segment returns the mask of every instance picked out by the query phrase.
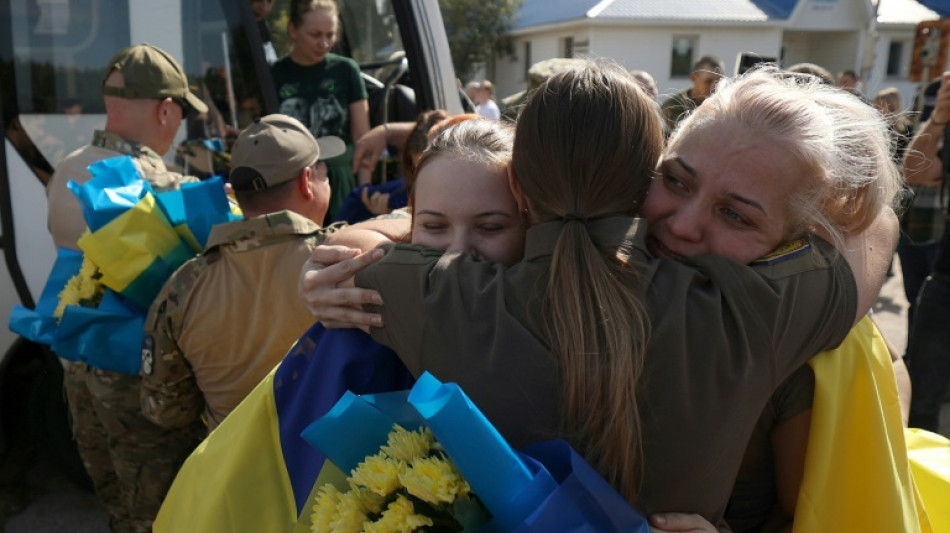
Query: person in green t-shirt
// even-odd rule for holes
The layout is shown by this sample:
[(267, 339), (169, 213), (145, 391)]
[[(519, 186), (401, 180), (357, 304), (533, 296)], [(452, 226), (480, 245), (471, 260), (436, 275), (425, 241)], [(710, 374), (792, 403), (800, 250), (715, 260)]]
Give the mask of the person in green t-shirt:
[(339, 27), (339, 11), (335, 0), (292, 0), (288, 32), (292, 46), (290, 54), (277, 61), (271, 68), (280, 104), (279, 112), (296, 118), (309, 128), (314, 137), (338, 136), (347, 144), (347, 151), (342, 155), (327, 162), (332, 193), (326, 221), (332, 221), (341, 203), (355, 186), (370, 181), (370, 173), (361, 169), (358, 181), (352, 170), (353, 142), (369, 130), (369, 118), (367, 92), (357, 63), (351, 59), (330, 52), (338, 37)]

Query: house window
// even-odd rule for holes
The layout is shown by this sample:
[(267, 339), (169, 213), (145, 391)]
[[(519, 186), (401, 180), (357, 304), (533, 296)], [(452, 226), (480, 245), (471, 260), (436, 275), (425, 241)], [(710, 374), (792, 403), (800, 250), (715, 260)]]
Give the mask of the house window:
[(889, 46), (887, 60), (886, 76), (891, 77), (898, 77), (902, 75), (902, 62), (905, 43), (900, 41), (890, 41)]
[(523, 44), (523, 69), (524, 79), (527, 80), (529, 79), (529, 70), (532, 64), (532, 50), (531, 41), (525, 41)]
[(574, 57), (582, 57), (588, 54), (589, 48), (589, 40), (583, 40), (579, 41), (574, 41)]
[(575, 52), (574, 39), (572, 36), (561, 39), (561, 56), (564, 58), (571, 58), (575, 57)]
[(691, 73), (694, 62), (694, 56), (698, 47), (698, 43), (699, 37), (694, 35), (674, 35), (672, 42), (671, 69), (670, 74), (672, 78), (681, 77), (688, 77)]

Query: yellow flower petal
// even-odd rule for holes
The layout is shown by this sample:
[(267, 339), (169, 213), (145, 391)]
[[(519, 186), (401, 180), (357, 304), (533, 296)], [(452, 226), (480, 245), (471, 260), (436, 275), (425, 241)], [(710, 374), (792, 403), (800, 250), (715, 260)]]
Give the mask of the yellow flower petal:
[(366, 521), (369, 510), (361, 497), (360, 491), (356, 490), (351, 491), (341, 494), (340, 499), (336, 507), (337, 513), (336, 519), (331, 522), (329, 531), (333, 533), (361, 533), (363, 524)]
[(449, 461), (438, 457), (418, 458), (399, 476), (399, 480), (410, 494), (430, 504), (451, 503), (459, 496), (466, 496), (470, 491), (469, 485)]
[(313, 512), (311, 516), (312, 530), (315, 533), (324, 533), (331, 530), (331, 523), (337, 519), (337, 506), (340, 500), (341, 493), (331, 484), (327, 484), (322, 487), (314, 498), (315, 502), (312, 508)]
[(390, 504), (375, 523), (367, 522), (363, 525), (365, 533), (410, 533), (418, 528), (433, 525), (433, 521), (428, 517), (415, 513), (412, 503), (400, 494), (395, 501)]
[(434, 442), (434, 437), (428, 428), (422, 428), (417, 431), (409, 431), (396, 424), (393, 431), (389, 435), (387, 445), (381, 448), (389, 457), (409, 463), (415, 458), (428, 456), (431, 448)]
[(406, 467), (404, 462), (388, 458), (383, 452), (369, 457), (352, 471), (350, 478), (353, 482), (370, 490), (380, 496), (386, 496), (400, 487), (398, 474)]

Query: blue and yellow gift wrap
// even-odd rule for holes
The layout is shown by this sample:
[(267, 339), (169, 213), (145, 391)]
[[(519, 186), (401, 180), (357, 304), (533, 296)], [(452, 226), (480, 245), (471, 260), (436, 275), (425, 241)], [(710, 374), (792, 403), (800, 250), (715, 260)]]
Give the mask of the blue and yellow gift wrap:
[[(166, 281), (177, 268), (200, 251), (213, 225), (234, 219), (220, 178), (184, 184), (180, 190), (156, 194), (141, 176), (131, 158), (123, 156), (96, 162), (88, 168), (93, 178), (81, 185), (71, 181), (67, 185), (77, 197), (89, 230), (76, 243), (83, 252), (61, 249), (36, 308), (31, 310), (18, 306), (11, 313), (10, 329), (35, 342), (51, 345), (58, 356), (107, 370), (135, 374), (139, 371), (144, 318), (149, 306)], [(99, 281), (109, 289), (95, 308), (67, 305), (59, 320), (54, 315), (60, 292), (82, 263), (84, 257), (96, 265), (101, 275)]]

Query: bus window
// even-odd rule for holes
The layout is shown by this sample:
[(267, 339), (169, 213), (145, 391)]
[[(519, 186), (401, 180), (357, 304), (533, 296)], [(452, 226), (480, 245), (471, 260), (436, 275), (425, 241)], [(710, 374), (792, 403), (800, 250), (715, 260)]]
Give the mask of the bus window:
[[(104, 125), (104, 108), (101, 93), (102, 74), (105, 63), (116, 51), (130, 44), (128, 2), (115, 0), (12, 0), (11, 5), (15, 89), (19, 115), (19, 125), (49, 164), (54, 167), (70, 152), (89, 142), (92, 131)], [(5, 95), (12, 88), (3, 87)], [(28, 152), (28, 146), (17, 146)]]

